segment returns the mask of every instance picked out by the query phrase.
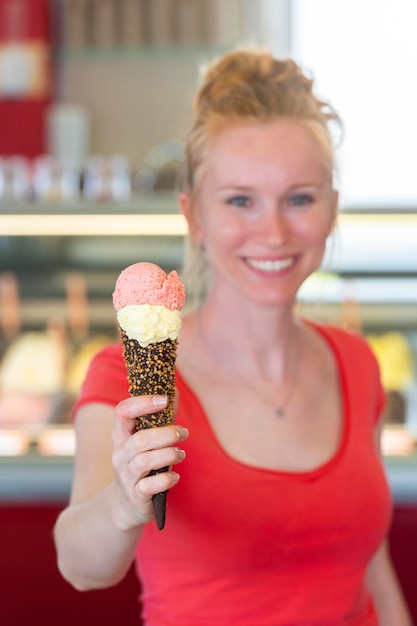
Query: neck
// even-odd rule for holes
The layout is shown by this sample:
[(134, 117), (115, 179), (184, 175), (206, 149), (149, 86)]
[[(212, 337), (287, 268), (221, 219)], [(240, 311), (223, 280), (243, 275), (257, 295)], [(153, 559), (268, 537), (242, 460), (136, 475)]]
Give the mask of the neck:
[(211, 369), (251, 390), (259, 397), (275, 416), (281, 418), (286, 416), (291, 407), (292, 398), (300, 376), (304, 343), (303, 326), (292, 314), (283, 316), (276, 313), (271, 320), (257, 318), (255, 322), (248, 314), (237, 316), (235, 311), (227, 311), (226, 319), (211, 311), (209, 306), (205, 306), (195, 313), (195, 331), (198, 344), (204, 352), (206, 361)]
[(231, 304), (220, 312), (218, 307), (208, 300), (196, 313), (196, 330), (206, 350), (219, 366), (219, 360), (225, 368), (240, 372), (243, 376), (260, 377), (278, 382), (285, 380), (289, 364), (296, 359), (301, 337), (302, 326), (290, 307), (238, 307)]

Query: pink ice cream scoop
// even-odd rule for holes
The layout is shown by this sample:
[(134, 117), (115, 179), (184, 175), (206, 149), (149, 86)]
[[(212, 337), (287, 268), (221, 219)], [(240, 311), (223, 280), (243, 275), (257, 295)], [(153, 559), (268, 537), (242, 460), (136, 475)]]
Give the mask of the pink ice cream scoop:
[(121, 272), (117, 280), (113, 296), (113, 300), (114, 308), (118, 311), (124, 307), (130, 305), (138, 305), (147, 304), (164, 306), (171, 310), (179, 310), (183, 307), (185, 300), (185, 289), (177, 272), (172, 270), (167, 276), (165, 271), (157, 265), (149, 262), (141, 262), (129, 266)]

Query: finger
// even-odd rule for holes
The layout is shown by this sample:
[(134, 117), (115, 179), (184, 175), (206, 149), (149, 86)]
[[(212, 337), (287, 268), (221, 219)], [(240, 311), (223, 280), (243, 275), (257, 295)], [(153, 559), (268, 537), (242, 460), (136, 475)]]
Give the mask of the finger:
[(162, 462), (158, 464), (154, 456), (150, 463), (147, 454), (152, 451), (157, 455), (161, 453), (161, 450), (167, 450), (169, 455), (172, 449), (179, 450), (178, 445), (186, 439), (189, 435), (188, 429), (178, 425), (168, 425), (170, 426), (147, 429), (138, 431), (124, 438), (119, 444), (115, 441), (112, 459), (114, 467), (119, 469), (129, 464), (130, 474), (139, 478), (147, 475), (150, 470), (164, 466), (173, 464), (175, 459), (171, 457), (162, 457)]
[(169, 426), (164, 426), (136, 431), (132, 436), (132, 446), (134, 446), (134, 452), (139, 453), (150, 450), (154, 450), (177, 445), (177, 444), (186, 440), (189, 435), (189, 430), (179, 425), (167, 425)]
[(145, 477), (139, 480), (136, 485), (136, 489), (141, 495), (150, 496), (169, 490), (175, 486), (180, 481), (180, 474), (171, 470), (169, 471)]
[(152, 450), (135, 455), (129, 462), (129, 471), (131, 475), (139, 477), (138, 479), (147, 476), (150, 472), (154, 472), (164, 468), (169, 468), (180, 463), (185, 459), (186, 455), (185, 451), (179, 447), (171, 446), (157, 450)]
[(128, 398), (122, 401), (116, 406), (115, 411), (116, 416), (114, 433), (115, 441), (123, 440), (135, 431), (135, 419), (139, 416), (157, 412), (166, 406), (167, 402), (166, 396), (156, 395), (145, 395)]

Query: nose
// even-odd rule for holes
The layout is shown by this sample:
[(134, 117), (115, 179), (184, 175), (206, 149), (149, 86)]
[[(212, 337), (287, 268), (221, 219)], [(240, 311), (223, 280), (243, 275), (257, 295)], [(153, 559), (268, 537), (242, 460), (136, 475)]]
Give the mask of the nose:
[(270, 206), (265, 212), (262, 219), (262, 233), (271, 244), (280, 245), (286, 241), (288, 237), (288, 225), (282, 212), (278, 206)]

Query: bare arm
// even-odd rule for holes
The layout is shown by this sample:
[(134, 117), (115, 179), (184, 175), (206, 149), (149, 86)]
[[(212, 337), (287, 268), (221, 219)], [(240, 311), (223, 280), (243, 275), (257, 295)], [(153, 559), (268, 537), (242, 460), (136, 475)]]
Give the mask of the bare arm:
[[(368, 586), (373, 596), (379, 619), (380, 626), (414, 626), (409, 612), (397, 577), (391, 562), (387, 539), (380, 547), (369, 564), (367, 572), (367, 578)], [(379, 453), (381, 453), (381, 447), (380, 447), (382, 427), (382, 421), (381, 419), (374, 433), (375, 439), (375, 445)]]
[(374, 599), (379, 618), (379, 622), (380, 626), (412, 626), (413, 623), (390, 559), (387, 543), (385, 542), (374, 556), (368, 568), (367, 577), (369, 587)]
[(145, 524), (153, 519), (152, 494), (174, 487), (180, 477), (175, 471), (148, 477), (150, 469), (174, 465), (184, 458), (177, 445), (188, 436), (187, 431), (177, 426), (170, 426), (133, 433), (135, 416), (160, 410), (162, 406), (153, 404), (151, 396), (126, 399), (114, 409), (104, 404), (91, 404), (81, 408), (76, 418), (76, 451), (73, 484), (69, 506), (60, 514), (55, 526), (54, 533), (59, 568), (63, 576), (79, 590), (107, 587), (117, 583), (124, 577), (133, 560), (136, 547)]

